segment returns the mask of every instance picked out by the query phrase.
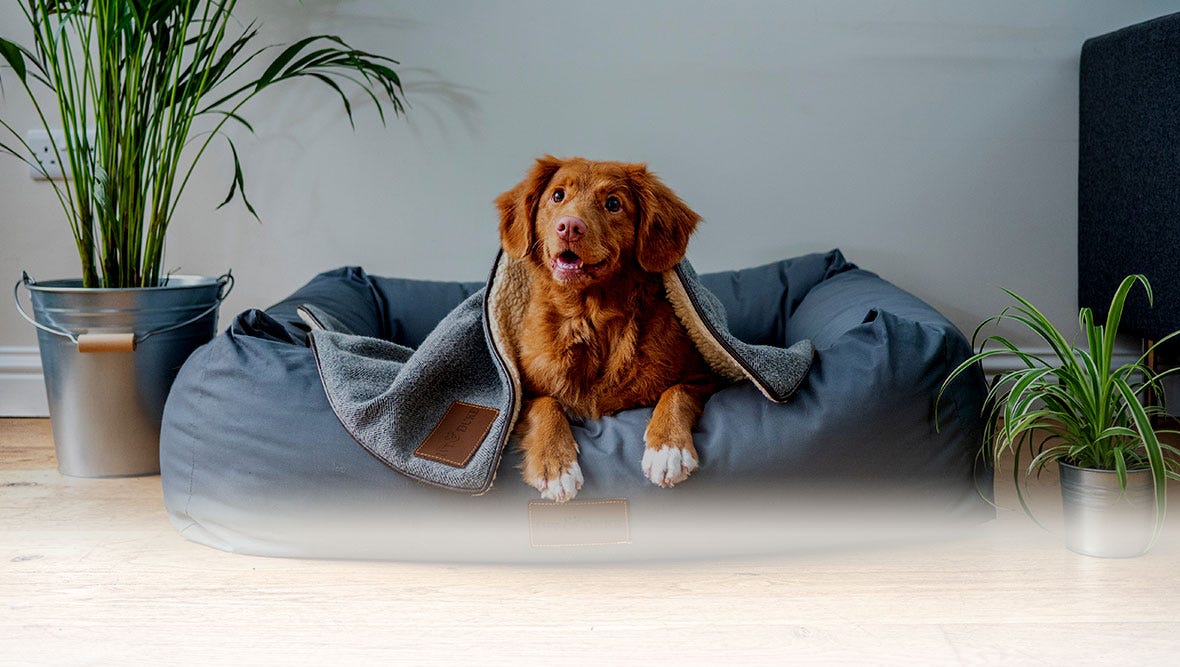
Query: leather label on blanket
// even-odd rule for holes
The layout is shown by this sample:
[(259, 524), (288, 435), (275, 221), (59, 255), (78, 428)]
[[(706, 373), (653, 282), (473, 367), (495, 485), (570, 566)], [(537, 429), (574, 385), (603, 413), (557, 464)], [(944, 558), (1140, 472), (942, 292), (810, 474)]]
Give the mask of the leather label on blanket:
[(628, 499), (600, 499), (596, 500), (576, 500), (560, 503), (537, 500), (530, 501), (528, 506), (530, 541), (532, 547), (563, 547), (594, 546), (630, 543)]
[(438, 423), (427, 437), (415, 451), (413, 455), (460, 468), (466, 465), (487, 435), (494, 421), (499, 415), (499, 410), (458, 401), (454, 401)]

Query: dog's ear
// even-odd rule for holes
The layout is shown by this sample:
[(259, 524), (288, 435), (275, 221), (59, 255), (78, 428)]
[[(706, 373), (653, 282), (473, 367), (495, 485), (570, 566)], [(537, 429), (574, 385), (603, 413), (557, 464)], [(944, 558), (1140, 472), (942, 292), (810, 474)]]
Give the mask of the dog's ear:
[(701, 219), (674, 192), (646, 169), (646, 165), (638, 164), (629, 166), (628, 171), (634, 194), (638, 202), (639, 212), (636, 246), (636, 256), (641, 268), (648, 272), (662, 273), (675, 267), (684, 257), (690, 236)]
[(534, 224), (538, 203), (549, 181), (563, 164), (563, 160), (547, 155), (538, 159), (522, 181), (513, 188), (500, 195), (495, 201), (500, 213), (500, 233), (502, 249), (511, 256), (520, 259), (527, 255), (534, 240)]

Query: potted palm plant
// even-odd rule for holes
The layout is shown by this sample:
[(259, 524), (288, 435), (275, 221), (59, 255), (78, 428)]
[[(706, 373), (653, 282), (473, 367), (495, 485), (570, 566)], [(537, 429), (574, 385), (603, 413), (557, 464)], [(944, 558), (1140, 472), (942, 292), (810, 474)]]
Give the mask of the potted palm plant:
[(1080, 309), (1079, 322), (1085, 345), (1076, 347), (1029, 301), (1009, 290), (1004, 291), (1018, 303), (981, 323), (972, 340), (973, 348), (984, 327), (1009, 321), (1031, 332), (1051, 352), (1038, 354), (1020, 348), (1000, 333), (984, 337), (975, 354), (952, 371), (942, 389), (975, 364), (994, 355), (1015, 355), (1024, 366), (995, 378), (985, 405), (986, 421), (983, 450), (994, 465), (1006, 453), (1012, 454), (1018, 500), (1026, 513), (1033, 515), (1019, 484), (1021, 471), (1031, 476), (1053, 462), (1059, 463), (1067, 547), (1079, 553), (1112, 558), (1143, 554), (1160, 535), (1165, 517), (1167, 479), (1180, 479), (1180, 450), (1159, 440), (1159, 434), (1176, 432), (1157, 429), (1152, 420), (1163, 408), (1143, 401), (1146, 389), (1162, 393), (1161, 374), (1144, 362), (1154, 349), (1180, 333), (1163, 337), (1134, 362), (1112, 368), (1114, 350), (1125, 300), (1136, 283), (1143, 284), (1150, 304), (1152, 297), (1149, 281), (1142, 274), (1125, 277), (1114, 295), (1104, 324), (1097, 324), (1090, 308)]
[(326, 91), (339, 96), (351, 124), (353, 117), (349, 86), (371, 99), (384, 123), (386, 107), (398, 115), (404, 111), (400, 81), (389, 58), (354, 49), (337, 36), (313, 35), (284, 46), (257, 46), (258, 25), (235, 18), (236, 0), (22, 0), (20, 5), (31, 31), (31, 46), (0, 36), (0, 75), (24, 88), (47, 135), (59, 137), (39, 155), (16, 127), (0, 115), (0, 149), (44, 173), (48, 161), (61, 166), (67, 180), (50, 182), (70, 227), (80, 262), (80, 278), (37, 282), (25, 275), (13, 291), (27, 287), (35, 314), (28, 318), (37, 328), (60, 470), (67, 474), (93, 477), (158, 472), (158, 431), (164, 400), (180, 365), (192, 350), (213, 337), (218, 305), (233, 284), (228, 272), (220, 278), (167, 275), (163, 262), (166, 237), (182, 193), (214, 139), (228, 141), (234, 167), (224, 205), (239, 195), (249, 212), (258, 217), (248, 199), (237, 146), (223, 131), (229, 123), (253, 131), (246, 114), (248, 103), (281, 83), (299, 79), (320, 81)]

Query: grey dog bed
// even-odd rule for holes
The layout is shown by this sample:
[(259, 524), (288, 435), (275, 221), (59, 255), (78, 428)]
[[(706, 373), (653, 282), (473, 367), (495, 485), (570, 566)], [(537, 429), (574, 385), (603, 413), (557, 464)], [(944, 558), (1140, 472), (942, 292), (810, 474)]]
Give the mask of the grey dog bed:
[(480, 496), (443, 489), (400, 475), (356, 442), (330, 408), (297, 307), (307, 305), (347, 331), (416, 350), (450, 313), (485, 285), (372, 277), (354, 266), (323, 273), (276, 306), (240, 313), (226, 331), (195, 352), (181, 370), (167, 402), (161, 436), (163, 497), (172, 523), (186, 538), (227, 551), (262, 555), (341, 558), (537, 561), (715, 556), (864, 542), (977, 523), (994, 514), (980, 489), (990, 489), (990, 472), (977, 464), (985, 383), (978, 371), (955, 382), (935, 407), (941, 381), (971, 350), (961, 333), (932, 307), (831, 251), (744, 270), (701, 275), (700, 282), (723, 305), (730, 334), (748, 344), (785, 348), (809, 338), (817, 349), (808, 375), (786, 403), (769, 402), (749, 380), (741, 380), (710, 397), (693, 437), (702, 461), (694, 476), (671, 490), (654, 487), (639, 470), (649, 407), (572, 425), (586, 482), (575, 501), (562, 505), (538, 501), (537, 492), (519, 479), (517, 452), (506, 448), (493, 485)]

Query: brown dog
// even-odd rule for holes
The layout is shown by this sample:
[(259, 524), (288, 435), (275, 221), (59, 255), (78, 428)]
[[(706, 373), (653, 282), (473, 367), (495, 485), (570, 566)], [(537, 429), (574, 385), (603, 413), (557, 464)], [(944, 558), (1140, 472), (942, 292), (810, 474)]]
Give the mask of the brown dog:
[(524, 330), (519, 333), (519, 362), (526, 399), (518, 431), (524, 457), (523, 478), (547, 498), (561, 502), (573, 498), (584, 482), (577, 460), (578, 447), (566, 418), (595, 418), (638, 406), (656, 406), (644, 436), (646, 447), (641, 469), (658, 486), (671, 486), (686, 479), (699, 464), (691, 433), (706, 399), (720, 383), (696, 349), (665, 296), (662, 275), (679, 264), (700, 217), (641, 164), (594, 162), (579, 158), (564, 160), (547, 156), (538, 160), (522, 182), (497, 198), (502, 248), (510, 256), (527, 261), (531, 274)]

